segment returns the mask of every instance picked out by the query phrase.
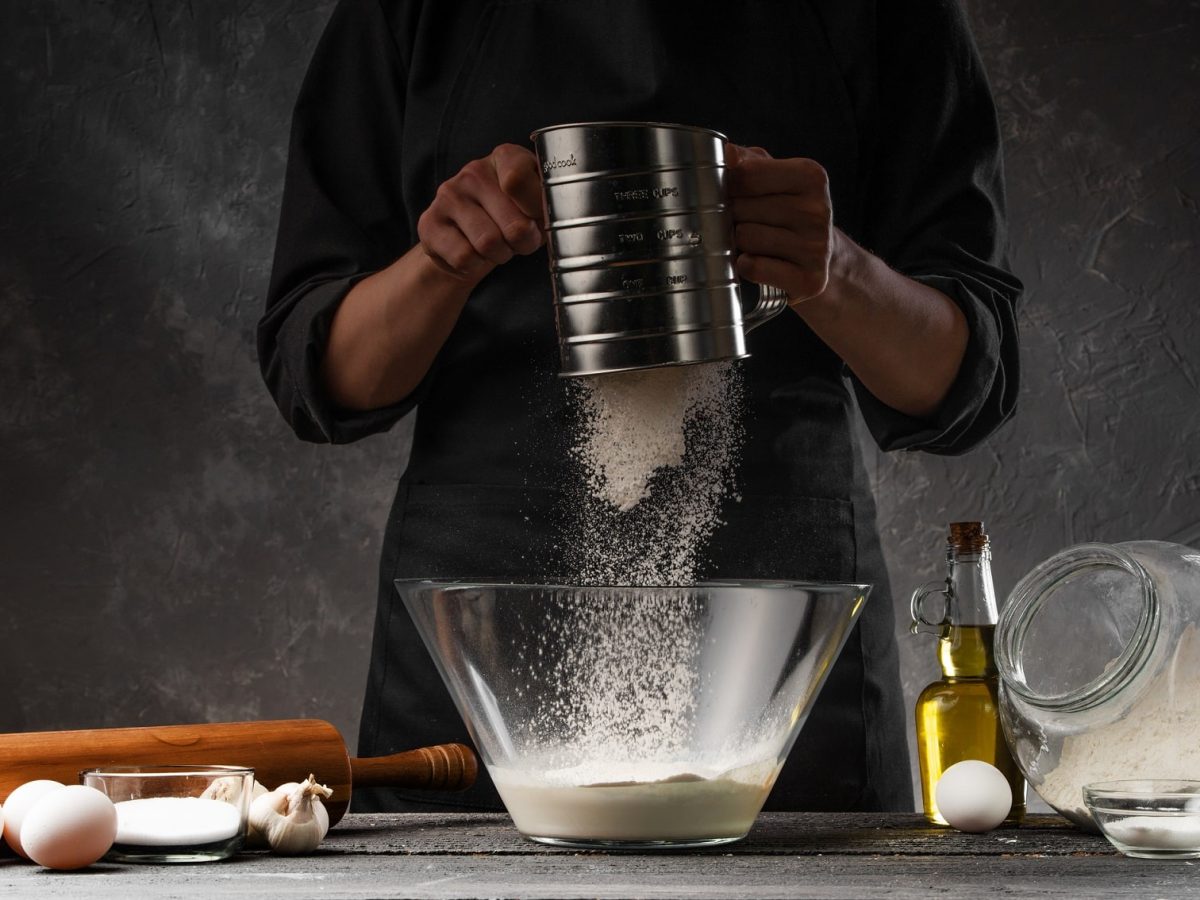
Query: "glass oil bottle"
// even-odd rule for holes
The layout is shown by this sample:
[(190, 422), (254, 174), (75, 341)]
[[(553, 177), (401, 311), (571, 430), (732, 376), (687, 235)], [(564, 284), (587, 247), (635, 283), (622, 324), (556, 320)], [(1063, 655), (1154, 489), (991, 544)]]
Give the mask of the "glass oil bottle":
[(998, 674), (993, 651), (997, 609), (991, 571), (991, 546), (981, 522), (952, 522), (947, 541), (948, 574), (944, 582), (931, 582), (917, 589), (911, 598), (912, 631), (938, 635), (937, 655), (944, 677), (928, 685), (918, 697), (915, 714), (924, 814), (931, 823), (946, 825), (935, 804), (935, 788), (943, 772), (956, 762), (973, 758), (993, 765), (1004, 774), (1012, 789), (1014, 804), (1005, 824), (1018, 824), (1025, 813), (1026, 783), (1007, 746), (998, 713)]

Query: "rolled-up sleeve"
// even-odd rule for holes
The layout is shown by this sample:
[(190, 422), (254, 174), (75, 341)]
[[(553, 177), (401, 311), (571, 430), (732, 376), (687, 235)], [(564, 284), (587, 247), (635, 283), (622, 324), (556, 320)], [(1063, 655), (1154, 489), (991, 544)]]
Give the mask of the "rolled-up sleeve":
[(983, 67), (963, 13), (956, 0), (913, 0), (879, 4), (879, 104), (881, 126), (865, 200), (866, 228), (862, 242), (897, 271), (947, 294), (962, 310), (970, 331), (962, 365), (939, 412), (927, 419), (910, 418), (881, 402), (851, 375), (864, 420), (882, 450), (908, 449), (943, 454), (963, 453), (981, 442), (1014, 413), (1018, 388), (1019, 352), (1015, 309), (1023, 286), (1007, 268), (1005, 206), (1001, 144), (995, 107)]
[(400, 177), (406, 69), (395, 34), (376, 0), (340, 0), (315, 50), (294, 110), (279, 227), (265, 313), (258, 323), (257, 344), (262, 375), (281, 413), (298, 436), (308, 441), (344, 443), (387, 429), (416, 405), (424, 386), (394, 406), (363, 412), (340, 408), (328, 398), (319, 372), (332, 321), (342, 300), (357, 281), (385, 267), (409, 249), (412, 243)]

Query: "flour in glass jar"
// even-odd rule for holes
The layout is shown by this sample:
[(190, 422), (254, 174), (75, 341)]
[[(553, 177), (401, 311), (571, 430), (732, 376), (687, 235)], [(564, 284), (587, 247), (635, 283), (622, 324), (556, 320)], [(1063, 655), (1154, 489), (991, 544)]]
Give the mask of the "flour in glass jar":
[[(1027, 773), (1033, 786), (1044, 800), (1079, 825), (1090, 828), (1092, 820), (1083, 800), (1081, 787), (1089, 783), (1136, 779), (1163, 779), (1194, 780), (1200, 772), (1200, 633), (1190, 625), (1182, 633), (1172, 663), (1147, 680), (1138, 703), (1123, 717), (1065, 737), (1054, 765), (1045, 772), (1037, 768)], [(1189, 828), (1200, 833), (1200, 823), (1190, 820), (1157, 833), (1141, 834), (1141, 840), (1147, 847), (1158, 841), (1167, 850), (1181, 835), (1172, 833), (1170, 828)]]

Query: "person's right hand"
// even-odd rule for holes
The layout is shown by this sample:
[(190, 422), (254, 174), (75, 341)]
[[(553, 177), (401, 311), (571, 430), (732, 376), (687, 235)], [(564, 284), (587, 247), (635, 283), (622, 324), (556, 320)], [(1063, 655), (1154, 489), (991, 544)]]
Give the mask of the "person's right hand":
[(422, 249), (439, 268), (464, 281), (474, 284), (499, 265), (518, 255), (529, 255), (543, 245), (541, 187), (536, 158), (531, 150), (512, 144), (497, 146), (487, 157), (472, 161), (439, 186), (434, 201), (418, 220), (418, 235)]

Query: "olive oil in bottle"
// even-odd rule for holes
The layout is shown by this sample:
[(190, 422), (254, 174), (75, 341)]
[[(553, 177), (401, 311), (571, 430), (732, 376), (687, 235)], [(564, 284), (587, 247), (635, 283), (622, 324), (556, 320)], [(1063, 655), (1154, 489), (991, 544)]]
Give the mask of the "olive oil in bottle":
[(1025, 813), (1026, 784), (1009, 751), (998, 716), (998, 672), (992, 652), (997, 610), (990, 565), (990, 542), (980, 522), (951, 523), (947, 544), (948, 575), (944, 582), (934, 582), (917, 589), (912, 596), (912, 631), (933, 633), (938, 636), (937, 656), (944, 677), (928, 685), (918, 697), (915, 714), (924, 814), (931, 823), (947, 825), (936, 806), (935, 788), (943, 772), (955, 763), (971, 758), (994, 765), (1008, 779), (1014, 802), (1005, 824), (1018, 824)]

